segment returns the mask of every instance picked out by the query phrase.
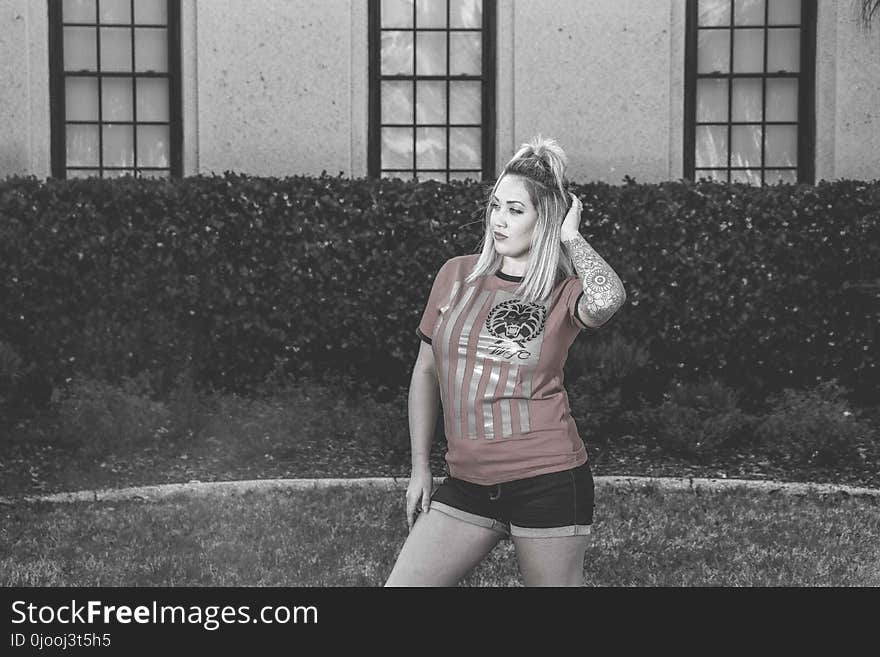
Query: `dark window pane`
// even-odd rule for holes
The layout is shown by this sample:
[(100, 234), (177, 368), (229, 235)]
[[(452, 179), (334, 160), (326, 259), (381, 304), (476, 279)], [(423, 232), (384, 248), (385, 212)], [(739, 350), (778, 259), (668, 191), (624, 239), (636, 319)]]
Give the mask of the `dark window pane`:
[(104, 121), (134, 121), (133, 102), (133, 78), (104, 78), (102, 82), (102, 117)]
[(731, 5), (730, 0), (699, 0), (698, 5), (698, 26), (715, 26), (730, 25), (731, 21), (731, 16), (730, 9)]
[(405, 28), (413, 28), (413, 0), (382, 0), (381, 5), (381, 19), (382, 27)]
[(797, 25), (801, 23), (801, 0), (771, 0), (769, 7), (768, 25), (775, 25), (786, 24), (791, 25)]
[(68, 169), (67, 174), (67, 178), (77, 178), (100, 177), (100, 169)]
[(763, 29), (740, 29), (734, 31), (734, 60), (733, 73), (761, 73), (763, 69), (764, 33)]
[(697, 106), (696, 121), (701, 122), (728, 122), (728, 91), (729, 83), (727, 79), (700, 79), (697, 83)]
[(131, 24), (131, 5), (130, 0), (100, 0), (99, 5), (100, 11), (99, 16), (102, 24)]
[(761, 186), (761, 169), (750, 169), (748, 170), (731, 170), (730, 174), (731, 178), (730, 182), (737, 183), (741, 183)]
[(446, 75), (446, 32), (428, 32), (418, 31), (416, 35), (416, 75)]
[(135, 64), (137, 72), (159, 72), (163, 73), (168, 71), (167, 50), (167, 29), (161, 28), (135, 28)]
[(97, 71), (97, 32), (95, 28), (72, 27), (63, 27), (64, 71), (87, 71), (92, 72)]
[(99, 137), (98, 126), (90, 125), (68, 125), (66, 131), (66, 161), (68, 166), (81, 167), (95, 167), (99, 165)]
[(65, 81), (65, 101), (66, 121), (98, 121), (98, 83), (95, 77), (67, 77)]
[(446, 108), (446, 81), (437, 81), (421, 80), (416, 83), (417, 93), (416, 122), (420, 124), (429, 123), (447, 123)]
[(418, 171), (417, 176), (420, 181), (435, 180), (443, 183), (447, 182), (447, 174), (443, 171)]
[(798, 80), (794, 78), (767, 79), (766, 121), (798, 121)]
[(148, 169), (146, 170), (141, 170), (138, 177), (145, 178), (150, 178), (165, 179), (170, 178), (170, 170), (152, 170)]
[(381, 165), (383, 169), (413, 167), (413, 128), (382, 128), (381, 132), (382, 138)]
[(169, 122), (170, 99), (169, 82), (168, 78), (137, 78), (137, 121), (146, 121)]
[(761, 78), (739, 78), (732, 80), (732, 121), (739, 122), (760, 122), (762, 118), (763, 94), (762, 87), (763, 83)]
[(695, 170), (695, 180), (699, 180), (704, 178), (714, 180), (721, 182), (728, 182), (728, 172), (725, 170), (720, 171), (714, 170)]
[(170, 134), (168, 126), (149, 126), (138, 126), (137, 131), (138, 142), (137, 147), (137, 166), (160, 167), (168, 167), (170, 156)]
[(134, 15), (135, 23), (140, 24), (153, 24), (166, 25), (168, 21), (166, 0), (135, 0), (135, 11)]
[(131, 177), (135, 177), (135, 171), (132, 169), (105, 169), (103, 173), (103, 178), (116, 178)]
[(738, 26), (751, 25), (749, 26), (764, 25), (764, 20), (765, 4), (764, 0), (735, 0), (734, 5), (734, 24)]
[(392, 123), (411, 123), (413, 118), (413, 84), (409, 81), (382, 81), (380, 86), (381, 92), (381, 122), (385, 124)]
[(100, 29), (101, 35), (101, 57), (100, 62), (102, 71), (115, 72), (132, 72), (132, 45), (130, 29), (111, 27)]
[(730, 30), (700, 30), (698, 35), (697, 58), (697, 73), (727, 73), (730, 69)]
[(797, 126), (766, 126), (766, 144), (765, 165), (769, 167), (797, 167)]
[(416, 128), (416, 167), (423, 169), (430, 169), (445, 168), (446, 164), (446, 128)]
[(765, 180), (766, 184), (773, 184), (784, 183), (793, 184), (797, 183), (797, 172), (794, 170), (776, 170), (768, 169), (765, 173)]
[(731, 126), (731, 166), (736, 167), (760, 168), (761, 164), (762, 130), (760, 126)]
[(416, 5), (416, 28), (442, 28), (447, 26), (446, 19), (447, 4), (446, 0), (417, 0)]
[(780, 29), (769, 29), (768, 34), (767, 72), (800, 72), (800, 33), (799, 29), (778, 28)]
[(479, 32), (454, 32), (450, 33), (450, 75), (479, 75), (482, 68), (481, 36)]
[(97, 14), (96, 4), (96, 0), (63, 0), (62, 5), (62, 11), (63, 21), (68, 23), (73, 22), (95, 23)]
[(452, 81), (450, 85), (450, 124), (460, 124), (464, 123), (481, 124), (481, 109), (482, 105), (481, 90), (481, 81)]
[(727, 140), (728, 130), (727, 126), (697, 126), (696, 133), (696, 164), (697, 168), (727, 166), (728, 144)]
[(450, 128), (450, 168), (479, 168), (482, 160), (481, 141), (481, 128)]
[(413, 32), (386, 31), (381, 34), (381, 75), (413, 75)]
[(103, 133), (103, 165), (109, 167), (132, 167), (134, 163), (134, 136), (133, 125), (104, 125), (102, 129)]
[(478, 28), (482, 26), (482, 0), (450, 0), (450, 27), (455, 28)]

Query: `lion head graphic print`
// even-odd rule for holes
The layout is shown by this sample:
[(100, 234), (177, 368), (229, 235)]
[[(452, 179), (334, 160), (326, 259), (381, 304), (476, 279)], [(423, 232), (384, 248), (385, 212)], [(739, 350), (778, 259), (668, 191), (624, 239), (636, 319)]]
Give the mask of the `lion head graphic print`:
[(545, 326), (547, 312), (546, 307), (516, 299), (509, 299), (494, 306), (487, 316), (485, 328), (495, 340), (490, 350), (491, 355), (516, 360), (530, 360), (532, 355), (528, 345), (541, 335)]

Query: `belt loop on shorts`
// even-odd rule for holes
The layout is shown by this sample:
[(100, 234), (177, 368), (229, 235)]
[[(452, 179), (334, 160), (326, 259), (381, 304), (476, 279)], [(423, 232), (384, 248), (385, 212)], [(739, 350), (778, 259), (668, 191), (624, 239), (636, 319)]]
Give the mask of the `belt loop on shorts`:
[(495, 484), (495, 491), (490, 491), (489, 496), (489, 501), (497, 501), (500, 497), (501, 492), (500, 488), (500, 484)]

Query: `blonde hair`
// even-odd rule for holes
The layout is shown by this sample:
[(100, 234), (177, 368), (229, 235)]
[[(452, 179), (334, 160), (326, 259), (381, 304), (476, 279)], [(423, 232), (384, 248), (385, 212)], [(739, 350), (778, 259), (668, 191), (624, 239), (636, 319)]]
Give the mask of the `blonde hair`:
[(522, 281), (515, 294), (527, 301), (542, 304), (546, 302), (558, 280), (575, 274), (573, 265), (561, 242), (560, 231), (571, 202), (565, 175), (568, 162), (564, 151), (555, 139), (545, 138), (538, 134), (520, 147), (500, 173), (487, 197), (485, 213), (485, 229), (478, 260), (465, 282), (470, 283), (480, 276), (494, 275), (501, 266), (503, 258), (495, 249), (495, 239), (490, 221), (492, 199), (502, 178), (506, 175), (516, 176), (521, 179), (537, 212), (537, 219), (532, 238), (528, 265)]

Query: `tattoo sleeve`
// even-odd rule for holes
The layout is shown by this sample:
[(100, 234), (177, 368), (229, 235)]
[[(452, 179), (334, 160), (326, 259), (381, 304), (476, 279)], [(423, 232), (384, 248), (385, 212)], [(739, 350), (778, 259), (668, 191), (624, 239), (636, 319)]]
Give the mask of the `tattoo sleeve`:
[(578, 304), (577, 311), (582, 319), (588, 319), (591, 326), (599, 326), (605, 323), (623, 304), (626, 298), (624, 286), (615, 272), (608, 264), (588, 243), (579, 233), (572, 238), (563, 240), (578, 276), (582, 280), (583, 293)]

